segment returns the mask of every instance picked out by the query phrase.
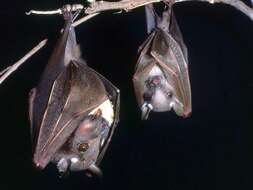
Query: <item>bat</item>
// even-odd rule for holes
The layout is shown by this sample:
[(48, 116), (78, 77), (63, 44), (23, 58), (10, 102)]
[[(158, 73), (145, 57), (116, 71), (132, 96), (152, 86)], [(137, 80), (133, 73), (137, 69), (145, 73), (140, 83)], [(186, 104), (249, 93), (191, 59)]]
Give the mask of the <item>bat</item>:
[(90, 67), (82, 60), (79, 46), (77, 45), (75, 32), (72, 23), (76, 15), (73, 15), (69, 9), (64, 9), (63, 14), (65, 21), (64, 29), (43, 72), (40, 80), (36, 88), (32, 89), (29, 96), (29, 115), (33, 148), (33, 161), (36, 167), (43, 169), (51, 162), (56, 164), (59, 172), (65, 174), (70, 171), (76, 171), (85, 170), (89, 173), (100, 175), (101, 171), (98, 167), (110, 142), (112, 136), (119, 119), (119, 107), (120, 93), (118, 89), (109, 81)]
[(156, 13), (152, 4), (145, 6), (146, 12), (148, 37), (144, 43), (139, 47), (139, 55), (133, 78), (133, 82), (136, 98), (139, 106), (142, 112), (142, 119), (147, 119), (149, 115), (150, 111), (159, 112), (170, 111), (172, 108), (178, 116), (187, 117), (191, 114), (192, 109), (191, 106), (191, 90), (189, 77), (187, 49), (185, 45), (175, 17), (173, 11), (171, 4), (163, 12), (161, 17)]

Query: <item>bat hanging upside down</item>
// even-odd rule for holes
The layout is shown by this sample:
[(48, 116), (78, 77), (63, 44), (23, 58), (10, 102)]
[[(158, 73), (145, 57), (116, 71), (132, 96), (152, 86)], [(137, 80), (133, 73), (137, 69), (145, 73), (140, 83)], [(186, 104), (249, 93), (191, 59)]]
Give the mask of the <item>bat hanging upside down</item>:
[(74, 29), (71, 25), (76, 15), (72, 15), (70, 6), (66, 6), (63, 12), (65, 23), (64, 29), (44, 71), (37, 87), (31, 90), (29, 101), (29, 112), (31, 127), (34, 155), (33, 160), (36, 166), (41, 169), (45, 168), (50, 162), (56, 163), (59, 172), (64, 174), (69, 171), (87, 170), (87, 171), (98, 175), (101, 173), (98, 166), (106, 150), (118, 121), (119, 105), (119, 90), (101, 75), (86, 65), (86, 63), (81, 59), (79, 47), (76, 42), (76, 38)]
[(148, 30), (149, 36), (140, 48), (139, 58), (137, 63), (133, 80), (135, 91), (138, 103), (142, 111), (142, 119), (147, 119), (151, 110), (157, 112), (162, 112), (171, 110), (173, 108), (177, 115), (184, 117), (188, 117), (191, 113), (191, 92), (188, 68), (188, 61), (187, 50), (172, 10), (171, 4), (169, 4), (167, 10), (163, 11), (162, 17), (159, 17), (155, 11), (153, 5), (146, 5), (146, 13)]

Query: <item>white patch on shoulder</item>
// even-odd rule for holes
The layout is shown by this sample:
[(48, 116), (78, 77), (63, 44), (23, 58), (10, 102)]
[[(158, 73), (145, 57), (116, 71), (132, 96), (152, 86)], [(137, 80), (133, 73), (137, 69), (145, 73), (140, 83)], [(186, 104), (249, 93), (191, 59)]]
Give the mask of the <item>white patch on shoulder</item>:
[(109, 123), (109, 126), (113, 123), (114, 119), (114, 113), (113, 106), (110, 100), (108, 99), (105, 101), (96, 108), (92, 110), (89, 114), (89, 115), (93, 114), (99, 109), (100, 109), (102, 113), (102, 117)]

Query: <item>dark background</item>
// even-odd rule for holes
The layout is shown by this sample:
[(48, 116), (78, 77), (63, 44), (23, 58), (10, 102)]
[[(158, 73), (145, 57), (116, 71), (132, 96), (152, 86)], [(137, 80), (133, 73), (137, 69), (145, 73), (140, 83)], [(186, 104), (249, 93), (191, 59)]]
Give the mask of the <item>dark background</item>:
[(132, 82), (137, 49), (146, 38), (144, 9), (140, 8), (129, 13), (117, 14), (108, 13), (98, 16), (76, 28), (77, 37), (83, 51), (83, 56), (90, 66), (101, 73), (115, 84), (121, 91), (121, 103), (120, 122), (107, 152), (101, 165), (104, 175), (102, 180), (86, 177), (83, 172), (73, 173), (67, 178), (60, 180), (54, 165), (50, 165), (43, 172), (33, 169), (28, 117), (28, 93), (37, 83), (59, 34), (63, 21), (60, 16), (27, 16), (23, 13), (30, 9), (53, 9), (61, 7), (65, 3), (79, 3), (83, 1), (38, 0), (22, 1), (15, 0), (1, 2), (0, 9), (1, 24), (0, 47), (1, 69), (15, 62), (25, 54), (40, 41), (45, 38), (49, 38), (49, 44), (28, 61), (0, 87), (1, 104), (0, 161), (0, 190), (17, 189), (82, 189), (89, 190), (106, 189), (115, 190), (121, 189), (216, 190), (237, 190), (252, 189), (252, 142), (253, 70), (253, 22), (245, 15), (231, 7), (219, 4), (212, 5), (194, 2), (178, 4), (174, 8), (176, 16), (189, 52), (189, 65), (192, 90), (193, 114), (189, 119), (183, 119), (176, 116), (174, 112), (164, 113), (152, 113), (148, 121), (140, 122), (140, 112), (135, 99)]

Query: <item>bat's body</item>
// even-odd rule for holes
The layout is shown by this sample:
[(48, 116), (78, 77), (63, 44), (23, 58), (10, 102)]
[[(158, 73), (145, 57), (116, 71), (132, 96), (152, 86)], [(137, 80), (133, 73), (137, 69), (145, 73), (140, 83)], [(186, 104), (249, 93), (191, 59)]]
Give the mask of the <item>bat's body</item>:
[(179, 116), (187, 117), (191, 112), (191, 93), (188, 69), (187, 49), (183, 42), (182, 36), (175, 20), (171, 7), (167, 10), (164, 11), (162, 18), (157, 15), (156, 14), (152, 5), (147, 5), (146, 8), (149, 37), (140, 48), (140, 53), (133, 79), (135, 91), (138, 103), (142, 110), (142, 118), (147, 119), (148, 115), (151, 110), (158, 112), (168, 111), (173, 108)]
[(29, 110), (34, 149), (34, 162), (36, 166), (43, 169), (49, 162), (56, 162), (59, 171), (64, 173), (69, 170), (84, 170), (88, 169), (95, 172), (99, 169), (95, 166), (101, 161), (112, 135), (115, 127), (118, 121), (119, 97), (119, 91), (109, 81), (86, 65), (84, 61), (80, 58), (80, 52), (79, 47), (76, 42), (75, 32), (72, 26), (72, 14), (68, 11), (64, 11), (65, 26), (60, 38), (43, 73), (40, 81), (37, 87), (32, 90), (30, 94), (30, 108)]

